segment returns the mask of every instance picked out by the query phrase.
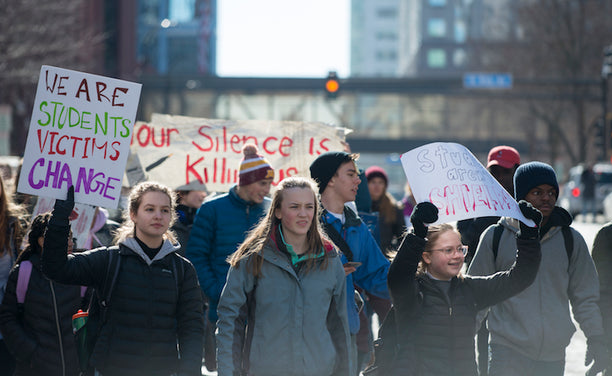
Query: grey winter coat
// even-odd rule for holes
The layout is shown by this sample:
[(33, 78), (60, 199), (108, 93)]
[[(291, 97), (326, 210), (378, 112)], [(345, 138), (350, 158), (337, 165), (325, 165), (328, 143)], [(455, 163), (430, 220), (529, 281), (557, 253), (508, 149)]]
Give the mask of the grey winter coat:
[[(491, 336), (490, 343), (504, 345), (532, 359), (544, 361), (557, 361), (565, 358), (565, 351), (575, 330), (570, 313), (570, 302), (574, 317), (587, 337), (603, 334), (602, 319), (597, 303), (599, 296), (599, 285), (595, 266), (583, 237), (573, 229), (574, 247), (569, 261), (566, 250), (561, 226), (571, 224), (571, 218), (567, 212), (557, 206), (548, 220), (554, 225), (540, 239), (542, 259), (536, 278), (532, 285), (517, 295), (490, 308), (487, 324)], [(519, 229), (517, 220), (505, 217), (499, 221), (505, 228), (500, 240), (497, 256), (494, 260), (492, 249), (493, 227), (489, 227), (481, 238), (477, 251), (468, 271), (472, 275), (487, 275), (499, 270), (507, 269), (514, 263), (516, 251), (515, 234)], [(485, 312), (481, 312), (479, 318), (483, 317)]]
[(231, 267), (218, 307), (217, 359), (219, 376), (232, 375), (310, 375), (314, 376), (337, 375), (348, 375), (350, 337), (348, 325), (346, 300), (345, 275), (340, 259), (333, 249), (329, 251), (329, 263), (325, 269), (315, 268), (305, 273), (305, 268), (294, 268), (286, 255), (280, 252), (271, 239), (263, 249), (262, 277), (255, 278), (247, 264), (249, 259), (243, 259), (237, 268)]

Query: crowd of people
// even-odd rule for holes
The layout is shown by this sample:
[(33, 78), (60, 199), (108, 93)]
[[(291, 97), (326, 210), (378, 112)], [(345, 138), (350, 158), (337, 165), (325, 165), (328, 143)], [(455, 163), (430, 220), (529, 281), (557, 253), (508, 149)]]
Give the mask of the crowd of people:
[[(225, 193), (213, 193), (196, 184), (173, 189), (155, 182), (142, 182), (131, 188), (122, 219), (115, 223), (104, 208), (96, 208), (85, 244), (75, 244), (69, 220), (74, 207), (74, 187), (66, 187), (66, 199), (57, 199), (52, 211), (29, 218), (33, 206), (13, 203), (24, 198), (6, 190), (0, 176), (0, 375), (160, 375), (202, 375), (202, 366), (221, 375), (356, 375), (372, 372), (376, 357), (372, 327), (373, 314), (381, 321), (392, 311), (397, 342), (386, 370), (389, 375), (556, 376), (564, 375), (566, 348), (575, 329), (572, 314), (587, 338), (587, 376), (612, 371), (612, 224), (605, 224), (596, 235), (591, 255), (583, 236), (571, 226), (572, 216), (556, 204), (560, 187), (553, 167), (538, 161), (521, 163), (520, 153), (510, 146), (497, 146), (488, 153), (486, 169), (517, 202), (522, 215), (536, 224), (535, 228), (511, 217), (483, 217), (438, 225), (438, 209), (432, 202), (416, 202), (407, 184), (405, 197), (398, 201), (388, 192), (389, 176), (379, 165), (360, 170), (358, 155), (347, 150), (321, 153), (309, 166), (310, 177), (286, 177), (273, 187), (275, 169), (254, 144), (246, 144), (238, 170), (238, 182)], [(94, 341), (84, 361), (73, 328), (73, 316), (79, 309), (89, 313)]]

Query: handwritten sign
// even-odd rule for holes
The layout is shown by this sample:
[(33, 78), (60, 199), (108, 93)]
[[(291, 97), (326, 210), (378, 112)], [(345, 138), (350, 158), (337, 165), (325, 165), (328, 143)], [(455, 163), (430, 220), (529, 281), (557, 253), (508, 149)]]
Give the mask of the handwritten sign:
[(485, 216), (506, 216), (516, 218), (531, 226), (535, 226), (534, 222), (524, 217), (518, 208), (518, 204), (513, 198), (472, 154), (469, 150), (460, 144), (435, 142), (425, 145), (402, 154), (401, 161), (409, 184), (417, 202), (430, 201), (439, 208), (439, 220), (435, 223), (444, 223), (464, 219)]
[(160, 182), (175, 188), (196, 183), (204, 184), (209, 191), (226, 191), (238, 181), (240, 162), (243, 157), (242, 148), (247, 142), (258, 145), (259, 153), (267, 159), (275, 170), (274, 186), (284, 178), (295, 175), (309, 176), (309, 165), (320, 154), (327, 151), (344, 149), (343, 143), (350, 130), (317, 122), (259, 121), (233, 121), (154, 114), (150, 122), (146, 123), (138, 122), (135, 126), (131, 152), (137, 154), (143, 169), (151, 180)]
[[(76, 239), (76, 243), (75, 247), (82, 247), (85, 243), (88, 237), (90, 229), (92, 225), (96, 208), (90, 205), (78, 203), (76, 203), (70, 218), (71, 229), (73, 233), (73, 237)], [(32, 218), (40, 214), (52, 211), (55, 203), (55, 199), (43, 197), (39, 197), (32, 214)]]
[(41, 196), (64, 199), (69, 185), (75, 185), (75, 201), (114, 209), (119, 201), (122, 180), (128, 155), (141, 88), (140, 84), (44, 65), (41, 69), (18, 188), (19, 192)]

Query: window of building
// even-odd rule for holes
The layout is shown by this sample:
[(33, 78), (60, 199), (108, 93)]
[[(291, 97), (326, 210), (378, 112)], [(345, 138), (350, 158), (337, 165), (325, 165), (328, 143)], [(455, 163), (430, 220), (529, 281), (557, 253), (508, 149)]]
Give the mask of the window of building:
[(380, 50), (376, 52), (376, 59), (380, 61), (393, 61), (397, 60), (397, 52), (394, 50)]
[(377, 11), (377, 16), (380, 18), (384, 18), (388, 19), (391, 18), (395, 18), (397, 15), (397, 9), (393, 7), (388, 7), (384, 8), (378, 8)]
[(428, 20), (427, 28), (427, 32), (429, 36), (434, 37), (444, 37), (446, 34), (446, 22), (444, 19), (438, 18), (432, 18)]
[(168, 17), (171, 21), (176, 22), (186, 22), (194, 20), (196, 7), (195, 0), (169, 0), (169, 13)]
[(430, 49), (427, 53), (427, 66), (431, 68), (443, 68), (447, 66), (446, 52), (442, 49)]
[(462, 48), (457, 48), (453, 53), (453, 65), (456, 67), (462, 67), (466, 65), (467, 61), (467, 55), (466, 51)]
[(397, 34), (393, 32), (382, 31), (378, 31), (376, 34), (376, 39), (379, 41), (396, 41), (397, 39)]
[(467, 30), (465, 21), (461, 20), (459, 20), (455, 22), (454, 33), (454, 38), (457, 43), (465, 43), (467, 35)]
[(431, 6), (438, 7), (445, 6), (447, 2), (446, 0), (429, 0), (429, 5)]

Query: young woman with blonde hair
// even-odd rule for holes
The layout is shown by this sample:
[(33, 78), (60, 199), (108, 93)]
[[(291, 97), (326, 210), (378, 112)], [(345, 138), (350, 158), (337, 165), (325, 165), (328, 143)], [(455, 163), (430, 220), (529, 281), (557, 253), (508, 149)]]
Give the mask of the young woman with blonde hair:
[(347, 315), (345, 273), (338, 254), (330, 241), (325, 238), (318, 220), (321, 210), (316, 196), (317, 188), (313, 180), (293, 176), (280, 182), (274, 194), (269, 211), (229, 259), (231, 265), (218, 307), (218, 375), (252, 374), (259, 375), (349, 375), (349, 353), (350, 339)]

